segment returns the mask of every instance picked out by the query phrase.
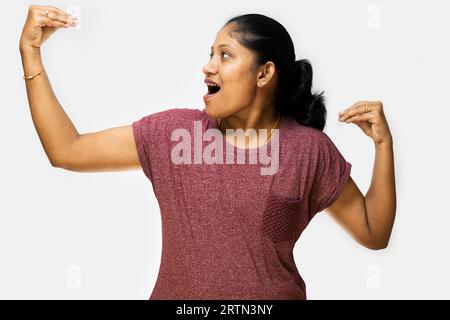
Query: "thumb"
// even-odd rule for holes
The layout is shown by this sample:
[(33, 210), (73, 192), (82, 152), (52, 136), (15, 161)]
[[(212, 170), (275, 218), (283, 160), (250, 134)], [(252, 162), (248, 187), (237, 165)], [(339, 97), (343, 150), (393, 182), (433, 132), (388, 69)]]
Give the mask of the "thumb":
[(47, 26), (43, 28), (41, 39), (41, 43), (45, 42), (58, 28), (59, 27), (49, 27)]
[(355, 125), (356, 123), (367, 136), (371, 137), (372, 130), (371, 129), (371, 124), (367, 121), (355, 121)]

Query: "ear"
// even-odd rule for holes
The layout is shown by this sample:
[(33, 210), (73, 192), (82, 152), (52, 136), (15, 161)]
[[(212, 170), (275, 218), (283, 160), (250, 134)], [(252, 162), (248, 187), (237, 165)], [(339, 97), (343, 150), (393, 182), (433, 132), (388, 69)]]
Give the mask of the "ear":
[(259, 68), (257, 75), (257, 86), (259, 87), (263, 87), (265, 86), (274, 78), (276, 70), (275, 64), (271, 61), (269, 61)]

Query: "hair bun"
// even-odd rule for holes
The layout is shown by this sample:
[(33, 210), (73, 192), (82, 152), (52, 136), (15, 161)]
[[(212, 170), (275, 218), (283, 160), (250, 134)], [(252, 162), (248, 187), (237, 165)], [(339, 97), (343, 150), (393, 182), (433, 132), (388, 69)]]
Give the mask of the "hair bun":
[(309, 92), (311, 91), (312, 81), (312, 67), (310, 62), (306, 59), (303, 59), (295, 61), (292, 72), (294, 81), (298, 81), (298, 84), (297, 89), (301, 89), (305, 90)]
[(302, 59), (294, 62), (290, 74), (290, 99), (288, 108), (293, 112), (292, 106), (296, 106), (294, 114), (301, 124), (313, 127), (320, 130), (323, 130), (325, 125), (326, 119), (325, 99), (322, 92), (319, 94), (315, 94), (311, 92), (312, 88), (313, 72), (311, 64), (308, 59)]

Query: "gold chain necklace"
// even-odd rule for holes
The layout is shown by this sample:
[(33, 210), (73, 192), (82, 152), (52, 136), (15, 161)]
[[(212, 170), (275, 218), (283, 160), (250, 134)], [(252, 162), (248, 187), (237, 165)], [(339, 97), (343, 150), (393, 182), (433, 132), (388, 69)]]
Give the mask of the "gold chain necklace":
[[(267, 137), (263, 145), (268, 141), (272, 134), (272, 130), (276, 127), (280, 119), (280, 113), (281, 112), (277, 111), (278, 116), (276, 121), (273, 127), (272, 128), (271, 130), (270, 128), (270, 133)], [(218, 128), (219, 128), (220, 131), (220, 127), (222, 122), (222, 117), (219, 122)], [(226, 122), (226, 120), (223, 121)]]

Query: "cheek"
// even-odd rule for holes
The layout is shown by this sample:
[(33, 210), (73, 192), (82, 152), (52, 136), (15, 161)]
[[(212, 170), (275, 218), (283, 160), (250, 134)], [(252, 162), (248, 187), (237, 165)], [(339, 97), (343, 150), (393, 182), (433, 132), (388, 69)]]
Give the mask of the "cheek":
[(255, 84), (252, 78), (252, 75), (247, 64), (238, 62), (223, 65), (220, 71), (221, 77), (224, 84), (224, 89), (221, 101), (224, 103), (224, 108), (230, 108), (234, 110), (239, 110), (249, 105), (253, 102), (256, 92)]
[(226, 71), (228, 72), (224, 72), (222, 77), (224, 84), (226, 90), (223, 91), (232, 98), (241, 99), (245, 99), (254, 95), (255, 84), (252, 82), (248, 72), (244, 71), (241, 69), (235, 68), (234, 70), (232, 69)]
[(254, 99), (254, 94), (253, 96), (252, 90), (247, 84), (240, 81), (235, 81), (231, 86), (226, 89), (224, 96), (224, 102), (226, 106), (232, 109), (237, 111), (247, 107), (247, 106), (251, 105)]

